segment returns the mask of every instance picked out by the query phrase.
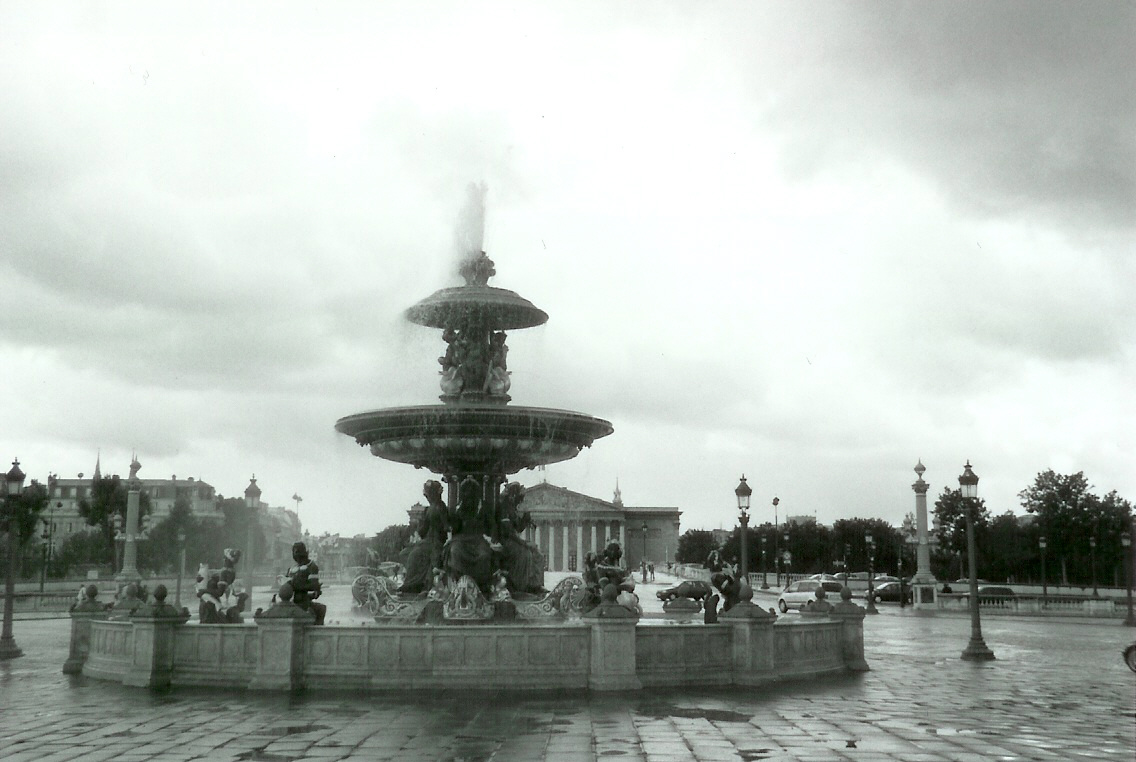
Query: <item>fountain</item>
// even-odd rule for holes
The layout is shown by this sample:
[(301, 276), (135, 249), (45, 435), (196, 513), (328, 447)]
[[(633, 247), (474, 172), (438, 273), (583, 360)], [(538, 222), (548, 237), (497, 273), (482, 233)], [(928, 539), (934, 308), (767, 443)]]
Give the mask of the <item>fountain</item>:
[[(573, 458), (599, 438), (613, 433), (610, 422), (573, 411), (510, 405), (506, 332), (538, 326), (548, 321), (547, 314), (513, 291), (487, 285), (496, 268), (483, 250), (468, 254), (458, 269), (466, 284), (437, 291), (408, 309), (405, 316), (413, 323), (441, 330), (447, 349), (438, 359), (442, 404), (388, 408), (345, 416), (335, 427), (380, 458), (425, 468), (441, 476), (448, 492), (444, 505), (429, 481), (426, 496), (433, 509), (427, 509), (421, 537), (433, 546), (433, 553), (411, 553), (406, 582), (398, 588), (388, 576), (367, 580), (371, 609), (379, 621), (540, 619), (577, 613), (583, 592), (582, 580), (568, 578), (550, 594), (522, 568), (545, 567), (537, 549), (522, 540), (528, 517), (518, 508), (524, 492), (518, 485), (502, 495), (508, 474)], [(443, 573), (433, 574), (435, 564)]]
[(516, 293), (487, 285), (495, 266), (477, 242), (459, 268), (466, 284), (438, 291), (406, 310), (409, 321), (441, 331), (446, 347), (440, 363), (441, 404), (380, 409), (341, 417), (335, 428), (378, 457), (426, 469), (442, 477), (423, 486), (427, 504), (417, 542), (408, 549), (405, 579), (377, 578), (368, 592), (375, 622), (318, 626), (312, 614), (293, 602), (289, 586), (282, 587), (279, 601), (243, 625), (187, 624), (184, 618), (144, 607), (125, 619), (108, 619), (100, 606), (73, 609), (71, 655), (64, 670), (148, 688), (187, 685), (284, 691), (302, 688), (349, 690), (461, 689), (606, 690), (734, 684), (751, 686), (783, 679), (868, 669), (863, 657), (863, 610), (847, 598), (814, 617), (780, 618), (752, 603), (750, 589), (744, 586), (738, 601), (714, 623), (641, 622), (639, 613), (620, 603), (614, 583), (586, 592), (582, 578), (569, 576), (550, 592), (543, 589), (543, 561), (537, 548), (524, 540), (523, 487), (506, 479), (518, 471), (570, 459), (613, 430), (608, 421), (572, 411), (511, 405), (506, 332), (542, 325), (549, 316)]

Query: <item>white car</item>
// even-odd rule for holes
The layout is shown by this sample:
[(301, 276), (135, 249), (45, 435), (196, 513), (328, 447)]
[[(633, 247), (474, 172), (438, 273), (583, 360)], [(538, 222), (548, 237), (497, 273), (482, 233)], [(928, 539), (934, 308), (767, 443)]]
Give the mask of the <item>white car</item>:
[(841, 582), (821, 580), (806, 579), (790, 583), (780, 595), (777, 604), (779, 609), (783, 614), (791, 608), (799, 610), (805, 606), (809, 601), (816, 601), (816, 591), (823, 586), (827, 597), (835, 595), (838, 599), (842, 586)]

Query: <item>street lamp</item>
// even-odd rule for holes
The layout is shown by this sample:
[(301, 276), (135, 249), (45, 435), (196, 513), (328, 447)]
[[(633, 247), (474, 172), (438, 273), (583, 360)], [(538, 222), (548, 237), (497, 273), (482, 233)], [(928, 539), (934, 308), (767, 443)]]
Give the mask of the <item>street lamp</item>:
[(1124, 626), (1136, 627), (1136, 615), (1134, 617), (1132, 588), (1133, 584), (1133, 576), (1136, 575), (1136, 559), (1130, 549), (1131, 545), (1131, 534), (1128, 532), (1123, 532), (1120, 538), (1124, 556), (1126, 583), (1127, 616), (1124, 622)]
[(643, 539), (643, 550), (641, 566), (643, 578), (643, 582), (646, 583), (647, 579), (647, 538), (648, 526), (645, 521), (641, 526)]
[(253, 603), (254, 571), (254, 536), (256, 525), (256, 509), (258, 508), (261, 491), (256, 482), (255, 474), (250, 478), (250, 482), (244, 493), (247, 511), (248, 523), (247, 529), (248, 533), (247, 552), (248, 576), (247, 589), (246, 610), (251, 611)]
[(976, 547), (972, 515), (976, 506), (978, 477), (973, 471), (968, 460), (959, 479), (961, 497), (966, 501), (964, 507), (966, 523), (968, 561), (970, 578), (969, 583), (971, 618), (971, 636), (968, 644), (960, 657), (965, 660), (985, 661), (995, 659), (993, 652), (989, 649), (982, 638), (980, 618), (976, 569)]
[(782, 558), (785, 570), (785, 581), (786, 587), (790, 584), (791, 558), (791, 553), (789, 549), (790, 543), (790, 536), (787, 523), (786, 529), (783, 535), (784, 549), (782, 554)]
[(773, 550), (775, 562), (775, 574), (776, 586), (780, 589), (780, 561), (778, 545), (778, 518), (777, 507), (780, 501), (778, 497), (774, 497), (772, 503), (775, 512), (774, 531), (774, 548)]
[(761, 589), (768, 590), (769, 586), (767, 582), (767, 572), (766, 549), (767, 537), (763, 534), (761, 535), (762, 573), (762, 584)]
[(1091, 573), (1093, 589), (1093, 597), (1095, 598), (1099, 597), (1097, 582), (1096, 566), (1095, 559), (1095, 553), (1097, 542), (1095, 536), (1090, 536), (1089, 540), (1090, 548), (1090, 557)]
[(739, 521), (741, 529), (740, 536), (740, 550), (741, 554), (740, 567), (740, 580), (748, 584), (748, 559), (747, 540), (750, 502), (752, 490), (746, 482), (746, 478), (743, 474), (735, 491), (739, 513)]
[(4, 522), (7, 532), (7, 544), (8, 564), (5, 577), (5, 593), (2, 632), (0, 636), (0, 660), (12, 659), (23, 655), (21, 649), (16, 645), (12, 631), (16, 562), (16, 536), (19, 530), (17, 525), (15, 503), (22, 491), (25, 474), (20, 470), (18, 459), (14, 459), (11, 470), (5, 475), (4, 514)]
[(1046, 557), (1047, 539), (1043, 534), (1039, 538), (1039, 545), (1041, 557), (1041, 573), (1043, 589), (1043, 609), (1047, 607), (1047, 582), (1045, 566)]
[(848, 557), (850, 554), (850, 543), (844, 543), (844, 550), (843, 564), (844, 570), (844, 586), (849, 587), (849, 574)]
[(865, 534), (866, 546), (868, 557), (868, 585), (866, 611), (867, 614), (879, 614), (878, 610), (875, 605), (874, 598), (874, 571), (873, 567), (874, 557), (874, 540), (870, 532)]

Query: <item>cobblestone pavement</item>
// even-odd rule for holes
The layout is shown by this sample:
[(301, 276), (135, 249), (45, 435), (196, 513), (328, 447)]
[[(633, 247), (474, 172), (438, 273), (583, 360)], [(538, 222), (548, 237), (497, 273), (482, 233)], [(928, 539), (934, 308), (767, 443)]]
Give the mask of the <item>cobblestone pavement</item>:
[(1124, 666), (1119, 652), (1136, 634), (1116, 622), (992, 618), (983, 622), (984, 637), (998, 660), (974, 665), (958, 658), (969, 637), (969, 619), (888, 608), (865, 622), (868, 673), (831, 679), (780, 684), (749, 691), (652, 691), (614, 695), (409, 694), (398, 696), (335, 694), (288, 696), (183, 689), (154, 693), (61, 674), (70, 626), (67, 620), (16, 620), (16, 639), (26, 655), (0, 666), (0, 759), (12, 762), (207, 760), (211, 762), (330, 760), (743, 760), (970, 761), (1001, 760), (1133, 760), (1136, 755), (1136, 676)]

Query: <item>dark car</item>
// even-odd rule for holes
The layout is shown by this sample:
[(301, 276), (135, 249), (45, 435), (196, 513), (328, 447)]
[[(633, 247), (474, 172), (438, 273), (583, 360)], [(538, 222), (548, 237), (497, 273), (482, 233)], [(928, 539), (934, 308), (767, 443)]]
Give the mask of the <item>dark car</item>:
[[(900, 584), (897, 580), (896, 582), (885, 582), (876, 587), (874, 591), (874, 600), (878, 602), (882, 601), (887, 602), (900, 602)], [(913, 592), (911, 586), (904, 584), (903, 589), (904, 602), (908, 603), (912, 603), (913, 599)]]
[(1001, 602), (1008, 598), (1012, 598), (1016, 595), (1011, 588), (1003, 586), (983, 585), (978, 586), (978, 595), (980, 602), (986, 603), (995, 602), (993, 603)]

